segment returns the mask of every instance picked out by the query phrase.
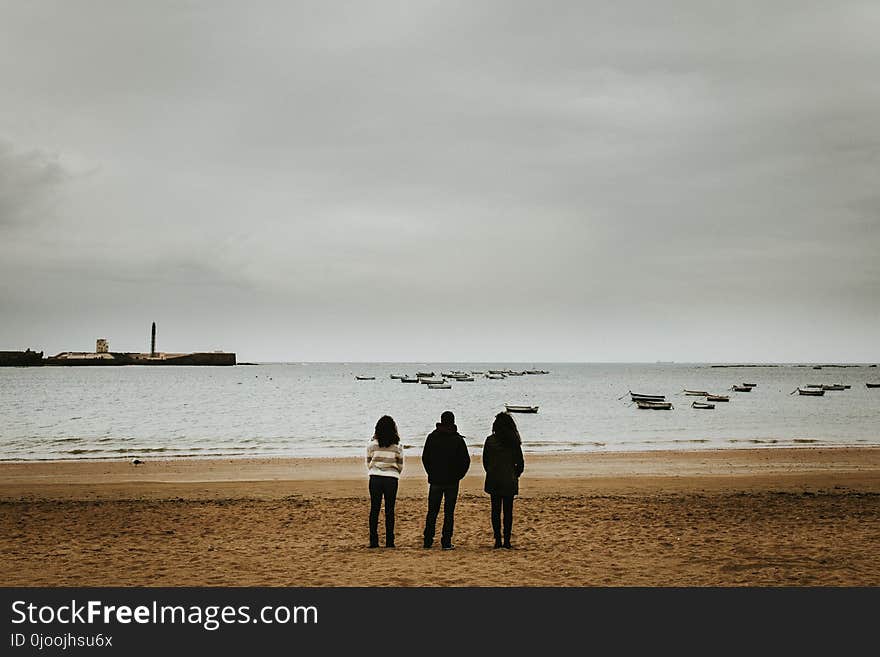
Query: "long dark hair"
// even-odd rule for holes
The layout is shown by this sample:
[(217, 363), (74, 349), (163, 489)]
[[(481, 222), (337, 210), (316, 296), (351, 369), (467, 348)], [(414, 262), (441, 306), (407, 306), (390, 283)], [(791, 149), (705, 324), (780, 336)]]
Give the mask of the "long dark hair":
[(375, 428), (374, 437), (378, 442), (380, 447), (387, 447), (394, 444), (398, 444), (400, 440), (397, 427), (393, 418), (387, 415), (383, 415), (377, 422)]
[(514, 420), (512, 416), (506, 412), (500, 412), (495, 418), (492, 428), (493, 433), (500, 441), (503, 446), (510, 448), (521, 444), (521, 438)]

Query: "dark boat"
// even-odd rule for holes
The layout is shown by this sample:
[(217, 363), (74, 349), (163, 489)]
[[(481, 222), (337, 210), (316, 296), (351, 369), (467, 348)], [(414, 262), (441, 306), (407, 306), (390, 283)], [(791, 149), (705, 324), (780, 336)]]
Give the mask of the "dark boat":
[(534, 406), (516, 405), (506, 404), (505, 406), (507, 413), (537, 413), (539, 409), (539, 406)]
[(731, 389), (736, 392), (751, 392), (752, 388), (747, 386), (739, 385), (734, 385)]
[(708, 396), (709, 392), (703, 391), (688, 390), (687, 389), (683, 391), (686, 396), (699, 396), (703, 397)]
[(420, 380), (416, 377), (404, 377), (399, 380), (403, 383), (419, 383)]
[(630, 396), (632, 401), (661, 401), (659, 402), (665, 401), (665, 395), (648, 395), (636, 393), (629, 391)]
[(374, 376), (361, 376), (357, 375), (356, 374), (355, 379), (359, 381), (369, 381), (374, 380), (377, 378)]
[(416, 376), (418, 377), (416, 378), (431, 377), (432, 377), (436, 374), (432, 371), (430, 372), (417, 372)]
[(715, 408), (715, 404), (702, 402), (694, 401), (691, 406), (695, 409), (702, 409), (711, 410)]
[(708, 402), (729, 402), (729, 396), (725, 395), (715, 395), (709, 394), (711, 395), (707, 395), (706, 400)]
[(450, 384), (446, 383), (431, 383), (433, 384), (428, 384), (428, 388), (431, 389), (451, 389), (452, 387)]
[(880, 388), (880, 382), (876, 383), (866, 383), (866, 387), (870, 389)]

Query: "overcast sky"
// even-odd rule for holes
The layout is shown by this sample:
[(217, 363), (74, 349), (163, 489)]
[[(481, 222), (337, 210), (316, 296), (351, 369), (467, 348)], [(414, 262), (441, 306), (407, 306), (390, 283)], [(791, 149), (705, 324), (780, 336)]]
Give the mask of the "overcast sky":
[(158, 321), (161, 351), (233, 349), (241, 360), (716, 361), (878, 361), (880, 355), (880, 5), (876, 1), (642, 2), (452, 2), (215, 2), (0, 0), (0, 349), (93, 349), (95, 337), (109, 337), (112, 350), (148, 350), (150, 321)]

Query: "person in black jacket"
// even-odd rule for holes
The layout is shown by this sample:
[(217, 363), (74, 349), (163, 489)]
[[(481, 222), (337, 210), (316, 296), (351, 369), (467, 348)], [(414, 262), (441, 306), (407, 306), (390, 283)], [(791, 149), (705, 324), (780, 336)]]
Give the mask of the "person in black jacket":
[(453, 549), (452, 538), (454, 526), (454, 513), (460, 481), (468, 471), (470, 464), (470, 458), (464, 438), (457, 431), (454, 414), (450, 411), (446, 411), (441, 414), (441, 422), (436, 425), (436, 429), (428, 435), (423, 449), (422, 460), (429, 481), (428, 507), (424, 532), (424, 548), (432, 548), (436, 527), (436, 522), (442, 500), (444, 500), (444, 517), (441, 539), (442, 548), (446, 550)]
[[(524, 469), (524, 460), (521, 445), (521, 439), (513, 418), (507, 411), (496, 415), (492, 429), (493, 433), (485, 440), (482, 456), (483, 467), (486, 472), (484, 489), (491, 497), (491, 518), (496, 548), (511, 548), (511, 540), (513, 505), (513, 498), (519, 493), (518, 480)], [(502, 508), (504, 513), (503, 528), (503, 541), (502, 543), (501, 518)]]

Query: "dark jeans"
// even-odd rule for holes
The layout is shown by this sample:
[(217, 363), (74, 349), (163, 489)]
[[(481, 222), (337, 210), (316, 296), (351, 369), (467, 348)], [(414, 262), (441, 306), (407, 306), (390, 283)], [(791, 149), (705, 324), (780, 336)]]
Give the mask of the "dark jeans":
[(399, 482), (398, 478), (389, 476), (369, 475), (369, 489), (371, 502), (369, 520), (370, 545), (379, 545), (378, 528), (378, 520), (383, 496), (385, 500), (385, 536), (386, 546), (394, 546), (395, 505)]
[(501, 521), (502, 507), (504, 516), (503, 523), (503, 535), (505, 543), (509, 543), (512, 529), (513, 502), (514, 496), (493, 495), (491, 497), (491, 515), (493, 531), (496, 541), (501, 540)]
[(424, 544), (429, 545), (434, 541), (436, 522), (442, 500), (444, 500), (444, 519), (442, 529), (441, 541), (442, 545), (447, 546), (451, 544), (454, 527), (454, 513), (459, 487), (458, 483), (445, 485), (429, 484), (428, 505), (424, 533)]

